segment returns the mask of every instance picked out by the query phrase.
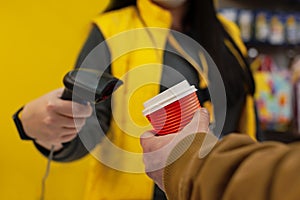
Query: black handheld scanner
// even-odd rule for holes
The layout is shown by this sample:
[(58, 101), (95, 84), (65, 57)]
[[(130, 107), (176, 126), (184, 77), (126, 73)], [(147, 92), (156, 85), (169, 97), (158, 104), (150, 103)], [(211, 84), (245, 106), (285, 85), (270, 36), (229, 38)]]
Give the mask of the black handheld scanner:
[(69, 72), (64, 76), (63, 81), (65, 88), (61, 97), (61, 99), (74, 101), (80, 103), (85, 104), (88, 102), (94, 103), (98, 103), (103, 100), (109, 97), (119, 86), (123, 84), (123, 82), (109, 74), (100, 71), (85, 69), (76, 69)]

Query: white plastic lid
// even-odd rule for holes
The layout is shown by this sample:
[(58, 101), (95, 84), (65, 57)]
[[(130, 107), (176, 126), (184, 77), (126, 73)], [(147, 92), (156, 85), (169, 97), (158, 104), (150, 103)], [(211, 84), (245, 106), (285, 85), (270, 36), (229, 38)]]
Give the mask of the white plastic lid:
[(143, 104), (145, 109), (143, 111), (143, 115), (145, 116), (150, 114), (184, 97), (196, 91), (198, 91), (197, 90), (193, 84), (192, 86), (185, 80), (181, 82), (168, 89), (152, 98), (147, 101)]

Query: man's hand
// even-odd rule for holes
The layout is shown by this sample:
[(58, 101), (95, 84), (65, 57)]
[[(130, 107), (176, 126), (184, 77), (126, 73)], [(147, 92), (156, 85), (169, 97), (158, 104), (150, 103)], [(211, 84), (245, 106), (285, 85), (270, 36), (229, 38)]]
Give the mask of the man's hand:
[(143, 159), (145, 166), (145, 170), (148, 176), (153, 179), (160, 188), (163, 189), (163, 179), (162, 181), (164, 166), (165, 168), (166, 161), (171, 151), (176, 145), (180, 141), (185, 137), (190, 134), (192, 134), (200, 132), (207, 133), (209, 129), (209, 116), (208, 111), (204, 108), (200, 108), (195, 114), (192, 120), (184, 129), (177, 133), (161, 136), (155, 136), (155, 133), (150, 131), (146, 132), (141, 136), (140, 141), (142, 147), (144, 152)]

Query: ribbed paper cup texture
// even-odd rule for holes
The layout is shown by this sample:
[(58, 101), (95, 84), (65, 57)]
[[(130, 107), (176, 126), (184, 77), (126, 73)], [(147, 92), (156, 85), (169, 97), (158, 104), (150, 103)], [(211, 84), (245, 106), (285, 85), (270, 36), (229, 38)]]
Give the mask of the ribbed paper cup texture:
[(179, 83), (145, 102), (144, 107), (143, 113), (147, 118), (150, 122), (155, 132), (159, 135), (163, 135), (177, 132), (181, 130), (190, 122), (195, 112), (200, 106), (196, 93), (196, 89), (193, 85), (191, 86), (187, 81), (183, 81)]

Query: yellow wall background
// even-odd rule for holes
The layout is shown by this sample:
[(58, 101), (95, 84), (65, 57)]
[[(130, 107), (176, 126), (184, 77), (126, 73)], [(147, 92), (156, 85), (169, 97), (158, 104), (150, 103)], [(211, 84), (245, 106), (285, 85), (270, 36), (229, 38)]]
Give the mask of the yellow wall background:
[[(108, 0), (51, 0), (46, 1), (32, 0), (1, 1), (0, 12), (0, 76), (1, 101), (0, 109), (0, 200), (38, 200), (41, 190), (41, 182), (46, 166), (46, 159), (36, 150), (31, 142), (21, 141), (15, 128), (11, 117), (18, 108), (27, 102), (53, 89), (63, 86), (62, 79), (65, 73), (72, 68), (79, 52), (89, 32), (91, 19), (107, 5)], [(89, 163), (89, 155), (85, 158), (68, 164), (52, 163), (49, 177), (46, 184), (46, 200), (78, 200), (82, 199), (86, 173)]]

